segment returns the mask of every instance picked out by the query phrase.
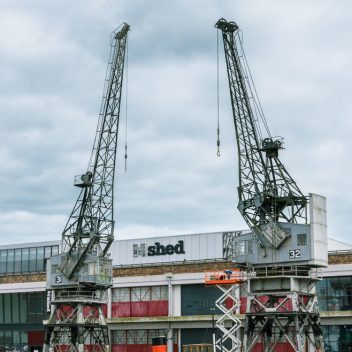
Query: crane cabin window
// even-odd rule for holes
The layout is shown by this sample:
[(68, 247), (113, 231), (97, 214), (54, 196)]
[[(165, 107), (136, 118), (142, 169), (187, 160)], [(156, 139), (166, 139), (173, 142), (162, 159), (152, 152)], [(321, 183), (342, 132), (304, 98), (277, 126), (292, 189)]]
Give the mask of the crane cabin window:
[(307, 234), (303, 233), (305, 234), (297, 234), (297, 245), (300, 246), (306, 246), (307, 244)]

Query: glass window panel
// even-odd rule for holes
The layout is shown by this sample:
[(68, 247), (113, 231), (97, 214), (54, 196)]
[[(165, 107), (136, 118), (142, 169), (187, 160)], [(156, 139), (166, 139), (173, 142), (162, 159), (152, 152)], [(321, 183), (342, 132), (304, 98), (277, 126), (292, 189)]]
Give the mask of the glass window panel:
[(21, 331), (21, 341), (22, 345), (24, 345), (28, 344), (28, 336), (27, 332), (23, 331)]
[(11, 320), (11, 298), (10, 294), (4, 294), (4, 322), (5, 324), (13, 322)]
[(21, 249), (17, 249), (15, 250), (14, 263), (14, 273), (21, 273)]
[(0, 252), (0, 273), (2, 273), (2, 274), (6, 273), (6, 269), (7, 255), (7, 250), (3, 250), (1, 251)]
[(12, 303), (11, 301), (12, 307), (12, 322), (15, 323), (19, 323), (20, 319), (19, 308), (20, 303), (19, 300), (19, 294), (17, 293), (13, 293), (12, 295), (11, 293), (12, 299)]
[(12, 331), (5, 331), (4, 333), (5, 337), (4, 340), (5, 346), (12, 346), (13, 342), (12, 335)]
[(28, 304), (27, 309), (28, 318), (27, 321), (30, 322), (36, 322), (36, 300), (35, 293), (28, 293), (28, 297), (27, 304)]
[(45, 247), (45, 259), (49, 259), (51, 256), (51, 247)]
[(46, 299), (45, 292), (38, 292), (35, 294), (36, 304), (35, 302), (36, 308), (36, 322), (42, 322), (43, 318), (44, 320), (46, 316), (46, 304), (45, 306)]
[(20, 293), (20, 321), (21, 323), (25, 323), (28, 321), (27, 314), (27, 300), (28, 294), (26, 293)]
[(59, 253), (59, 246), (52, 246), (52, 256), (60, 254)]
[[(3, 294), (0, 294), (0, 324), (4, 323), (4, 316), (3, 301)], [(0, 345), (1, 347), (1, 343)]]
[(29, 251), (29, 271), (31, 272), (36, 271), (36, 248), (30, 248)]
[(150, 329), (152, 330), (148, 330), (148, 344), (152, 345), (152, 337), (165, 336), (166, 336), (166, 331), (162, 329)]
[(29, 270), (29, 248), (26, 248), (22, 249), (22, 273), (27, 273)]
[(152, 301), (161, 300), (168, 300), (168, 286), (154, 286), (152, 287), (151, 288), (151, 299)]
[(44, 269), (44, 247), (38, 247), (37, 250), (37, 271), (43, 271)]
[(126, 343), (126, 331), (122, 330), (114, 330), (110, 333), (112, 333), (112, 344), (116, 344), (125, 345)]
[(131, 290), (131, 300), (132, 302), (145, 301), (149, 301), (150, 299), (150, 287), (133, 287)]
[(130, 288), (114, 288), (112, 294), (112, 301), (115, 302), (129, 302), (130, 300)]
[(21, 343), (20, 338), (20, 332), (18, 331), (13, 331), (13, 341), (16, 346), (17, 346)]
[(1, 331), (0, 329), (0, 346), (5, 346), (4, 335), (4, 331)]
[(7, 273), (13, 273), (14, 267), (14, 250), (8, 250), (7, 257)]
[(300, 246), (306, 246), (307, 244), (307, 234), (303, 233), (305, 234), (297, 234), (297, 245)]

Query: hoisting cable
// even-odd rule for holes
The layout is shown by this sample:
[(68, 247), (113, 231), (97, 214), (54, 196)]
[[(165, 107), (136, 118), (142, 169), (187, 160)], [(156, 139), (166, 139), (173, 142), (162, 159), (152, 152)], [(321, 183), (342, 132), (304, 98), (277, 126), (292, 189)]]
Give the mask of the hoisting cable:
[[(239, 36), (239, 42), (241, 49), (241, 50), (243, 57), (244, 67), (245, 69), (248, 73), (248, 85), (254, 99), (254, 104), (258, 111), (264, 127), (269, 137), (271, 137), (270, 131), (266, 120), (265, 116), (256, 88), (248, 63), (246, 55), (243, 46), (243, 40), (244, 39)], [(252, 90), (253, 87), (253, 92)], [(254, 95), (253, 93), (254, 90)]]
[(219, 28), (217, 31), (217, 156), (220, 157), (220, 121), (219, 104), (220, 106), (219, 99)]
[(126, 38), (126, 80), (125, 91), (126, 89), (125, 95), (126, 99), (125, 97), (125, 153), (124, 157), (125, 161), (125, 174), (127, 171), (127, 150), (128, 132), (128, 128), (127, 130), (128, 124), (128, 38)]

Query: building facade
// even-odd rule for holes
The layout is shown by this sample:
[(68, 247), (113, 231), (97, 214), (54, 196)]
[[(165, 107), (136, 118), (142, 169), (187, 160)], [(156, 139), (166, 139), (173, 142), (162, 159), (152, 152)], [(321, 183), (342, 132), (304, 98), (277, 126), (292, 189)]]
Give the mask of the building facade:
[[(115, 241), (111, 247), (114, 269), (113, 287), (109, 289), (105, 311), (109, 327), (113, 352), (144, 352), (151, 351), (151, 337), (165, 335), (168, 342), (168, 351), (181, 351), (184, 345), (200, 343), (211, 343), (214, 323), (220, 313), (213, 305), (221, 292), (215, 287), (205, 287), (204, 282), (204, 272), (219, 270), (232, 267), (233, 263), (226, 260), (226, 243), (227, 233), (214, 233), (159, 237)], [(46, 291), (46, 281), (45, 268), (51, 255), (59, 253), (60, 242), (56, 241), (21, 245), (0, 246), (0, 351), (41, 351), (44, 337), (44, 322), (50, 311), (50, 291)], [(321, 279), (317, 286), (317, 290), (326, 352), (347, 351), (352, 351), (352, 253), (351, 246), (329, 239), (329, 248), (334, 249), (329, 254), (329, 267), (321, 270)], [(244, 304), (239, 315), (244, 320)], [(240, 296), (245, 299), (245, 285)]]

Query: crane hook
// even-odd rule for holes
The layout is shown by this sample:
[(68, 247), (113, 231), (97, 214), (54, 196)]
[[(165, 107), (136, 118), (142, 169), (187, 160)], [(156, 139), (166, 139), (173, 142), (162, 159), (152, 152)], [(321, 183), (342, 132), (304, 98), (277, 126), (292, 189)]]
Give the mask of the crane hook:
[(217, 141), (217, 156), (220, 157), (220, 130), (218, 126), (217, 131), (217, 138), (218, 136)]

